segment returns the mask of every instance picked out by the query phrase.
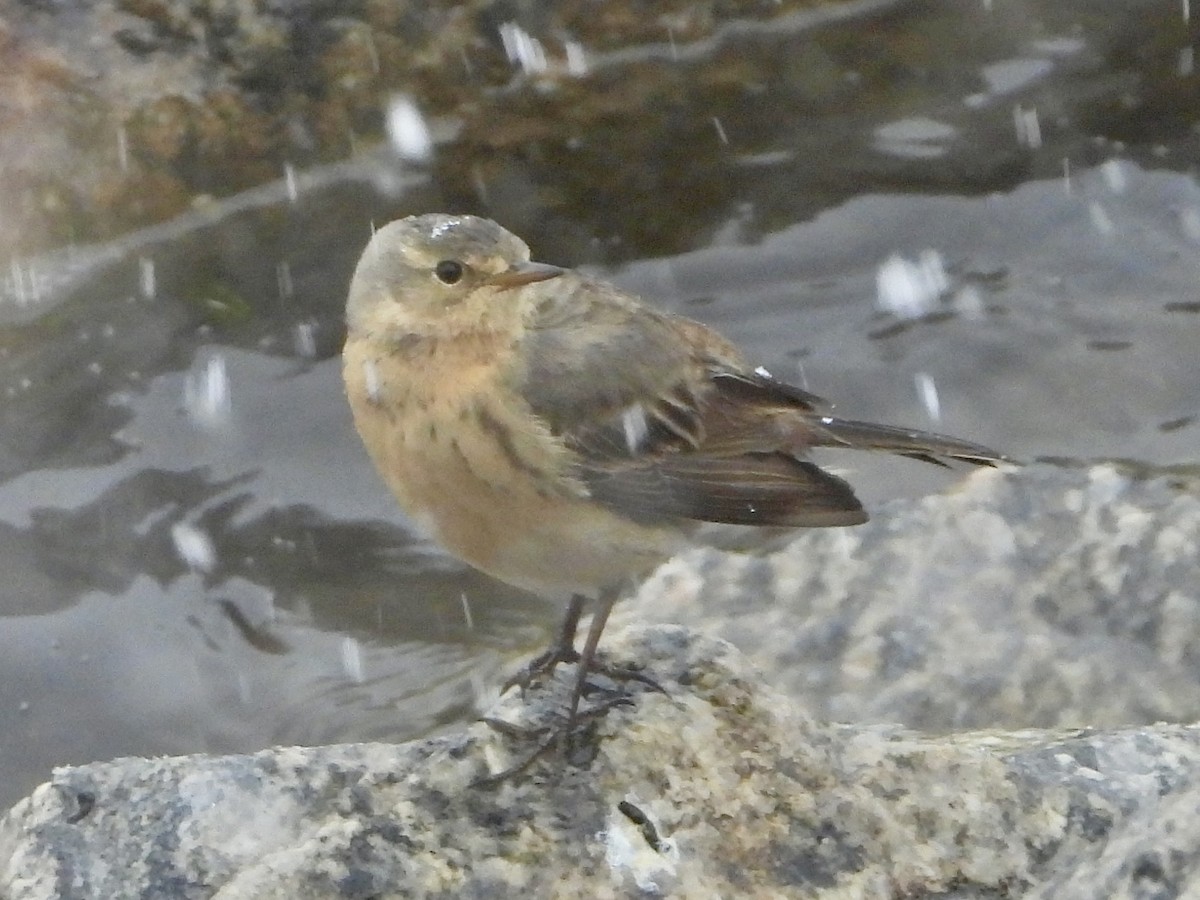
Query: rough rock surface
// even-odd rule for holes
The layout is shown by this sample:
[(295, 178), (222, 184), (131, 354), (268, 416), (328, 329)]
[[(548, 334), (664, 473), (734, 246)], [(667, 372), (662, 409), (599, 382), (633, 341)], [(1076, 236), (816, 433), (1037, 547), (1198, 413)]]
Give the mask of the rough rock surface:
[(1103, 465), (1075, 468), (1041, 465), (973, 472), (948, 494), (895, 502), (872, 512), (872, 521), (856, 528), (817, 530), (798, 535), (775, 552), (755, 557), (702, 550), (673, 560), (614, 614), (615, 621), (681, 621), (726, 638), (745, 651), (783, 693), (800, 700), (809, 713), (823, 720), (899, 722), (920, 729), (1112, 726), (1200, 719), (1200, 482), (1194, 473), (1147, 474), (1131, 466)]
[[(0, 888), (11, 898), (107, 898), (122, 896), (253, 898), (402, 897), (814, 897), (1175, 897), (1200, 862), (1195, 780), (1200, 768), (1200, 730), (1183, 725), (1100, 733), (971, 733), (933, 738), (882, 725), (848, 726), (816, 724), (765, 684), (730, 644), (671, 626), (626, 630), (608, 644), (615, 659), (641, 662), (669, 693), (640, 692), (634, 706), (612, 708), (563, 755), (547, 756), (496, 787), (472, 783), (516, 761), (526, 743), (480, 724), (459, 735), (408, 744), (279, 749), (248, 756), (126, 760), (62, 770), (0, 823)], [(560, 706), (570, 673), (564, 670), (547, 690), (504, 700), (494, 713), (513, 723), (536, 724)]]

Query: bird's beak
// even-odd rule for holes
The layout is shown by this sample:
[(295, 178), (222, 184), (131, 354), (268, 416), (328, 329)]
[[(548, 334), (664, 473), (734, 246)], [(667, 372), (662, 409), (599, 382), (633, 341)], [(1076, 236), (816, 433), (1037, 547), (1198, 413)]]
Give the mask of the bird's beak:
[(508, 289), (561, 276), (566, 270), (556, 266), (533, 262), (514, 263), (507, 271), (492, 275), (487, 278), (487, 283), (502, 289)]

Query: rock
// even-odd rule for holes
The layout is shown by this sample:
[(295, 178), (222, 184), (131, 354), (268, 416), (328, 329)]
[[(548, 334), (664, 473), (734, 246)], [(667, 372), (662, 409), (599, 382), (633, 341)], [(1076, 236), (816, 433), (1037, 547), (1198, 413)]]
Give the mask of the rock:
[(1101, 465), (1075, 468), (1040, 465), (972, 472), (952, 493), (894, 502), (872, 512), (872, 520), (859, 528), (810, 530), (767, 555), (747, 556), (704, 550), (677, 558), (661, 568), (633, 601), (618, 605), (613, 621), (680, 621), (726, 638), (747, 652), (780, 691), (801, 701), (807, 712), (823, 720), (900, 722), (909, 727), (942, 731), (969, 728), (1092, 727), (1200, 720), (1200, 492), (1194, 473), (1139, 473), (1132, 466)]
[[(730, 644), (671, 625), (613, 633), (606, 646), (615, 661), (642, 664), (668, 693), (637, 689), (633, 705), (614, 707), (591, 723), (563, 753), (548, 754), (496, 786), (476, 782), (520, 759), (529, 743), (479, 723), (459, 734), (412, 743), (276, 749), (248, 756), (134, 759), (62, 769), (0, 822), (0, 890), (8, 898), (215, 897), (225, 898), (444, 897), (1092, 897), (1174, 896), (1198, 868), (1200, 825), (1195, 816), (1200, 730), (1174, 724), (1105, 732), (979, 732), (930, 737), (883, 725), (817, 724), (769, 686)], [(567, 666), (545, 688), (502, 699), (492, 714), (519, 726), (538, 725), (561, 708), (572, 674)]]
[[(621, 75), (622, 91), (574, 87), (582, 61), (637, 44), (665, 47), (667, 41), (701, 46), (730, 21), (768, 24), (826, 4), (809, 0), (703, 2), (672, 0), (649, 12), (641, 4), (560, 0), (523, 9), (490, 0), (434, 0), (420, 4), (385, 2), (328, 3), (323, 0), (292, 0), (286, 3), (210, 2), (170, 3), (157, 0), (95, 0), (91, 2), (0, 2), (0, 91), (13, 101), (0, 107), (0, 201), (8, 214), (0, 226), (0, 252), (40, 262), (45, 251), (69, 244), (97, 242), (176, 217), (207, 197), (228, 195), (280, 179), (284, 172), (347, 158), (381, 138), (390, 98), (401, 93), (429, 114), (466, 126), (468, 160), (448, 160), (447, 184), (466, 176), (499, 151), (513, 154), (539, 135), (559, 142), (576, 135), (581, 124), (602, 129), (610, 147), (614, 107), (629, 124), (620, 128), (632, 142), (658, 109), (638, 114), (633, 92), (644, 79), (634, 72)], [(513, 109), (488, 95), (525, 78), (532, 83)], [(678, 97), (683, 78), (658, 75), (640, 91)], [(561, 101), (547, 96), (546, 86), (572, 89)], [(591, 170), (592, 180), (606, 176), (607, 162)], [(510, 45), (527, 47), (533, 58), (520, 57)]]

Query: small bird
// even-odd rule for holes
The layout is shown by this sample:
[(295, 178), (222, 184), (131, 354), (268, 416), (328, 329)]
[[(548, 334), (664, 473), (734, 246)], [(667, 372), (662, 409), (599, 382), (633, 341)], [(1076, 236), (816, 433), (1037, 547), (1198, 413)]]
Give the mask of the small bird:
[[(547, 597), (571, 598), (556, 643), (513, 680), (523, 684), (561, 663), (578, 662), (566, 726), (573, 725), (605, 622), (619, 594), (689, 545), (702, 522), (741, 526), (823, 527), (861, 524), (868, 517), (849, 484), (806, 458), (811, 447), (881, 450), (942, 465), (942, 458), (990, 466), (1005, 458), (983, 446), (931, 433), (835, 418), (820, 398), (748, 365), (733, 344), (700, 322), (651, 309), (625, 291), (572, 270), (530, 261), (528, 245), (492, 220), (466, 215), (430, 214), (396, 220), (376, 231), (359, 260), (349, 289), (343, 375), (357, 430), (382, 477), (411, 518), (455, 556), (502, 581)], [(597, 605), (582, 651), (575, 651), (576, 626), (587, 598)]]

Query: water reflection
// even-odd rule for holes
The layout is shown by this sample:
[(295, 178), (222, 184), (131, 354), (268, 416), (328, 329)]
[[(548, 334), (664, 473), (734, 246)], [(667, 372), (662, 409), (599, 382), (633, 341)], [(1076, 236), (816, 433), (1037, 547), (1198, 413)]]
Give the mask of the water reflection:
[[(485, 212), (523, 235), (545, 261), (601, 266), (622, 285), (717, 326), (776, 374), (834, 398), (845, 414), (960, 432), (1016, 455), (1119, 456), (1160, 463), (1195, 460), (1200, 409), (1200, 310), (1194, 301), (1200, 212), (1192, 122), (1197, 77), (1179, 61), (1186, 34), (1166, 11), (1137, 20), (1094, 13), (1085, 5), (927, 3), (814, 26), (793, 18), (724, 29), (699, 41), (681, 24), (657, 27), (648, 44), (552, 41), (529, 21), (495, 33), (495, 54), (509, 53), (501, 85), (441, 111), (418, 95), (389, 95), (390, 147), (321, 168), (292, 162), (271, 184), (118, 241), (10, 263), (0, 282), (0, 557), (6, 577), (0, 620), (0, 806), (45, 777), (48, 765), (136, 753), (251, 750), (271, 743), (411, 737), (471, 715), (513, 656), (544, 639), (558, 612), (459, 567), (414, 534), (376, 478), (353, 431), (337, 377), (342, 305), (350, 269), (374, 222), (429, 209)], [(839, 460), (869, 501), (939, 487), (945, 479), (920, 467)], [(363, 44), (379, 69), (395, 48)]]

